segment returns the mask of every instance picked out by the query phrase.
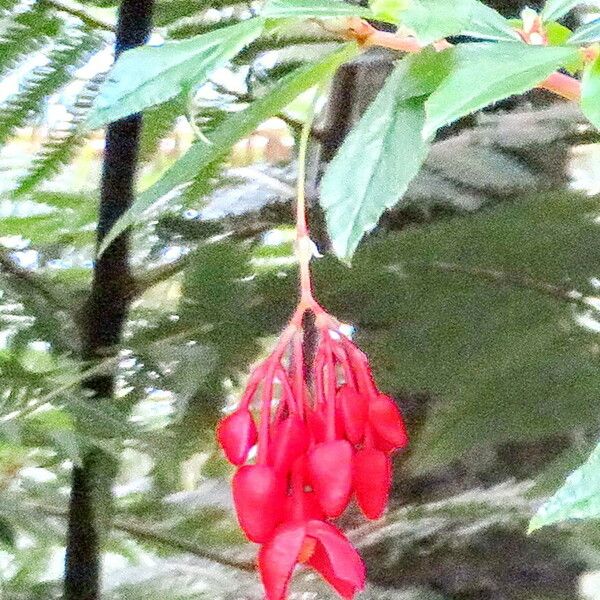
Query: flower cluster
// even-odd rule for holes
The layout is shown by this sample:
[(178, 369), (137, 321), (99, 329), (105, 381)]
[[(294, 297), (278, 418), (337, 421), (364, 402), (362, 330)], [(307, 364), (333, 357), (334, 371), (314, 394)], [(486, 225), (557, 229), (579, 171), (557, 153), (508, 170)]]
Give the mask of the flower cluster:
[(284, 600), (295, 565), (305, 564), (315, 569), (344, 598), (352, 598), (364, 585), (365, 574), (362, 560), (347, 539), (330, 521), (341, 515), (353, 497), (367, 519), (378, 519), (386, 508), (391, 480), (391, 453), (406, 446), (408, 442), (404, 421), (393, 400), (379, 391), (373, 379), (367, 358), (342, 331), (338, 322), (317, 305), (313, 310), (318, 338), (310, 367), (306, 368), (303, 352), (302, 308), (293, 318), (272, 354), (253, 371), (237, 409), (220, 422), (217, 431), (218, 439), (229, 461), (239, 467), (233, 479), (233, 496), (239, 523), (248, 539), (262, 545), (259, 555), (259, 567), (268, 600)]

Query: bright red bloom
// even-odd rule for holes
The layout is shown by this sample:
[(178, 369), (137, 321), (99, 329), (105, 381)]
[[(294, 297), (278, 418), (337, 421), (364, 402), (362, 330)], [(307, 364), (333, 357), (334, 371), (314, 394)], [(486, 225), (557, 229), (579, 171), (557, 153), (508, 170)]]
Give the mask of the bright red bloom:
[[(219, 423), (217, 437), (229, 460), (239, 467), (233, 479), (233, 497), (239, 523), (248, 539), (263, 545), (260, 551), (259, 564), (268, 600), (284, 600), (293, 569), (299, 563), (314, 567), (342, 598), (352, 598), (364, 583), (364, 568), (359, 556), (344, 536), (327, 521), (342, 515), (353, 495), (364, 516), (376, 520), (385, 512), (391, 484), (391, 452), (407, 446), (408, 438), (403, 418), (394, 401), (377, 388), (366, 356), (343, 334), (337, 321), (320, 309), (315, 309), (318, 338), (311, 367), (305, 368), (302, 341), (302, 316), (307, 309), (301, 307), (271, 355), (253, 371), (237, 410)], [(256, 445), (257, 453), (251, 464), (246, 464), (251, 450)], [(253, 414), (257, 416), (258, 430)]]
[(364, 448), (356, 452), (354, 459), (353, 484), (357, 503), (366, 517), (373, 520), (380, 518), (383, 514), (387, 505), (391, 480), (391, 459), (383, 452), (373, 448)]
[(300, 561), (315, 569), (344, 599), (352, 599), (357, 592), (363, 589), (365, 581), (365, 569), (361, 558), (343, 534), (333, 526), (323, 521), (310, 520), (284, 523), (276, 530), (272, 537), (260, 550), (258, 560), (259, 569), (265, 590), (267, 600), (284, 600), (295, 567)]
[(285, 496), (284, 482), (271, 467), (264, 465), (246, 465), (239, 468), (233, 479), (232, 485), (234, 502), (240, 525), (249, 540), (259, 543), (266, 541), (271, 535), (281, 519), (284, 506)]
[(369, 404), (368, 399), (365, 395), (358, 393), (351, 385), (345, 384), (337, 391), (337, 402), (344, 426), (346, 436), (351, 443), (359, 443), (363, 438), (369, 414)]
[(303, 420), (294, 415), (290, 415), (285, 419), (277, 422), (272, 426), (271, 442), (269, 448), (269, 461), (276, 471), (280, 472), (289, 470), (296, 459), (301, 456), (307, 451), (309, 444), (309, 436), (307, 426)]
[(308, 467), (310, 480), (320, 504), (326, 515), (332, 518), (338, 517), (344, 510), (349, 502), (352, 485), (352, 448), (347, 440), (335, 440), (316, 445), (310, 452), (308, 456)]
[(256, 426), (249, 411), (245, 408), (240, 408), (221, 420), (217, 427), (217, 436), (219, 443), (223, 449), (228, 460), (235, 465), (239, 465), (244, 464), (251, 448), (256, 444), (257, 438), (257, 431)]
[(408, 436), (404, 421), (397, 406), (393, 400), (387, 396), (380, 394), (375, 400), (370, 402), (369, 407), (369, 420), (373, 428), (378, 435), (395, 449), (400, 449), (405, 448), (408, 444)]

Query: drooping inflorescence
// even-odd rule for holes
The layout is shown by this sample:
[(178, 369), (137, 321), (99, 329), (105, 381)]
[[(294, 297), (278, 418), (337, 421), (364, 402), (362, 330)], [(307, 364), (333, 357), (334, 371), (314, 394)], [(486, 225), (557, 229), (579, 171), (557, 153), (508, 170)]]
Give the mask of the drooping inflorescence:
[[(304, 564), (315, 569), (344, 598), (351, 598), (364, 586), (365, 572), (361, 558), (344, 535), (330, 522), (341, 515), (353, 497), (367, 519), (380, 518), (387, 506), (391, 477), (391, 453), (406, 446), (408, 439), (403, 419), (394, 401), (377, 389), (367, 358), (343, 331), (337, 321), (312, 300), (309, 309), (302, 303), (271, 355), (254, 369), (236, 410), (220, 421), (217, 431), (218, 439), (229, 461), (238, 467), (233, 479), (233, 497), (239, 523), (248, 539), (262, 545), (258, 562), (267, 600), (284, 600), (295, 565)], [(316, 347), (310, 365), (305, 365), (302, 319), (307, 309), (315, 313)]]

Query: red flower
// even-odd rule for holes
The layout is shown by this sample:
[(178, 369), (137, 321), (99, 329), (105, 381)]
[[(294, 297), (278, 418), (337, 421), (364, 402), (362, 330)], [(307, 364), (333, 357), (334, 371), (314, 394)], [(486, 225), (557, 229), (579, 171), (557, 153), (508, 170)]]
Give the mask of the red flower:
[(373, 520), (382, 517), (388, 502), (389, 490), (391, 483), (391, 459), (383, 452), (373, 448), (364, 448), (356, 452), (354, 459), (353, 486), (357, 503), (366, 517)]
[(405, 448), (408, 444), (408, 437), (404, 421), (397, 406), (394, 401), (387, 396), (380, 394), (376, 399), (370, 402), (369, 407), (369, 420), (377, 435), (388, 443), (392, 448), (397, 449)]
[(310, 479), (319, 502), (326, 515), (333, 518), (340, 516), (348, 504), (352, 487), (352, 448), (347, 440), (335, 440), (316, 445), (310, 452), (308, 456), (308, 467)]
[[(306, 309), (301, 309), (284, 332), (273, 353), (252, 373), (238, 409), (219, 423), (217, 437), (229, 461), (239, 467), (233, 479), (233, 497), (239, 523), (248, 539), (263, 545), (259, 557), (259, 564), (268, 600), (283, 600), (295, 566), (300, 562), (312, 567), (344, 598), (352, 598), (364, 583), (364, 568), (361, 559), (345, 537), (327, 521), (341, 515), (354, 495), (359, 508), (368, 519), (378, 519), (386, 510), (391, 482), (391, 452), (406, 447), (408, 439), (402, 415), (393, 400), (380, 392), (373, 377), (367, 358), (340, 330), (339, 324), (321, 309), (315, 311), (319, 334), (314, 359), (309, 370), (305, 368), (302, 345), (302, 317)], [(251, 450), (256, 444), (257, 450), (253, 464), (246, 464)], [(257, 412), (258, 430), (250, 410)]]
[(282, 525), (275, 531), (271, 539), (263, 545), (259, 553), (258, 564), (266, 595), (266, 600), (284, 600), (295, 566), (300, 563), (305, 563), (315, 569), (344, 599), (352, 599), (359, 590), (363, 589), (365, 581), (365, 569), (361, 558), (344, 535), (333, 526), (322, 521), (312, 520), (288, 522)]
[(292, 465), (296, 459), (304, 454), (308, 448), (309, 444), (309, 437), (307, 427), (304, 421), (294, 415), (290, 415), (286, 419), (276, 422), (272, 428), (271, 442), (269, 448), (269, 461), (277, 472), (287, 471)]
[(217, 427), (217, 438), (226, 455), (227, 459), (234, 465), (242, 465), (246, 460), (250, 449), (256, 444), (257, 438), (257, 433), (256, 426), (249, 411), (245, 408), (239, 408), (238, 410), (221, 420)]
[(246, 465), (237, 470), (232, 483), (234, 503), (236, 508), (239, 523), (249, 540), (259, 543), (266, 541), (271, 535), (281, 520), (285, 497), (284, 482), (271, 467), (264, 465)]
[(369, 404), (368, 399), (365, 395), (361, 394), (348, 384), (344, 384), (337, 392), (337, 402), (344, 426), (346, 436), (351, 443), (359, 443), (363, 438), (369, 412)]

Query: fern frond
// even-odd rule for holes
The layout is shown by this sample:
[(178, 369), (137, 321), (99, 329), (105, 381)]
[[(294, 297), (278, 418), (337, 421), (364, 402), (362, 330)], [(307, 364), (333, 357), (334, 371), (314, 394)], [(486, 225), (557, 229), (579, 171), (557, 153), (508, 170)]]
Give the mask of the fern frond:
[(237, 24), (241, 20), (240, 15), (228, 15), (218, 20), (211, 19), (207, 19), (205, 15), (201, 14), (195, 16), (183, 18), (175, 22), (166, 29), (167, 36), (172, 39), (183, 39), (212, 32), (216, 30)]
[(4, 75), (9, 70), (18, 64), (21, 60), (40, 48), (45, 44), (56, 38), (60, 33), (63, 22), (55, 15), (50, 14), (47, 10), (38, 3), (34, 3), (31, 9), (21, 12), (21, 6), (16, 5), (9, 0), (2, 0), (3, 18), (4, 26), (0, 32), (0, 75)]
[(21, 0), (0, 0), (0, 24), (6, 20), (11, 18), (12, 14), (16, 7), (20, 4)]
[(21, 89), (17, 93), (10, 97), (0, 109), (0, 144), (5, 143), (11, 136), (17, 128), (24, 125), (32, 114), (40, 114), (44, 108), (44, 101), (71, 80), (74, 68), (81, 66), (97, 47), (98, 43), (96, 36), (88, 34), (75, 38), (66, 32), (55, 44), (49, 54), (47, 65), (35, 68), (22, 85)]
[(197, 17), (203, 12), (210, 8), (220, 9), (226, 7), (238, 4), (245, 4), (239, 0), (159, 0), (156, 4), (154, 13), (155, 13), (154, 19), (157, 26), (162, 27), (167, 27), (171, 25), (176, 21), (190, 17)]
[(140, 155), (142, 160), (153, 160), (159, 148), (160, 143), (174, 128), (177, 118), (185, 112), (184, 103), (180, 97), (176, 98), (144, 112), (142, 134), (140, 142)]
[(18, 182), (13, 194), (17, 196), (31, 192), (40, 184), (50, 179), (71, 162), (79, 150), (85, 143), (88, 137), (87, 133), (81, 126), (85, 120), (102, 83), (107, 73), (101, 73), (86, 82), (76, 98), (70, 110), (70, 119), (62, 122), (50, 132), (48, 138), (43, 144), (41, 149), (33, 159), (29, 170)]

